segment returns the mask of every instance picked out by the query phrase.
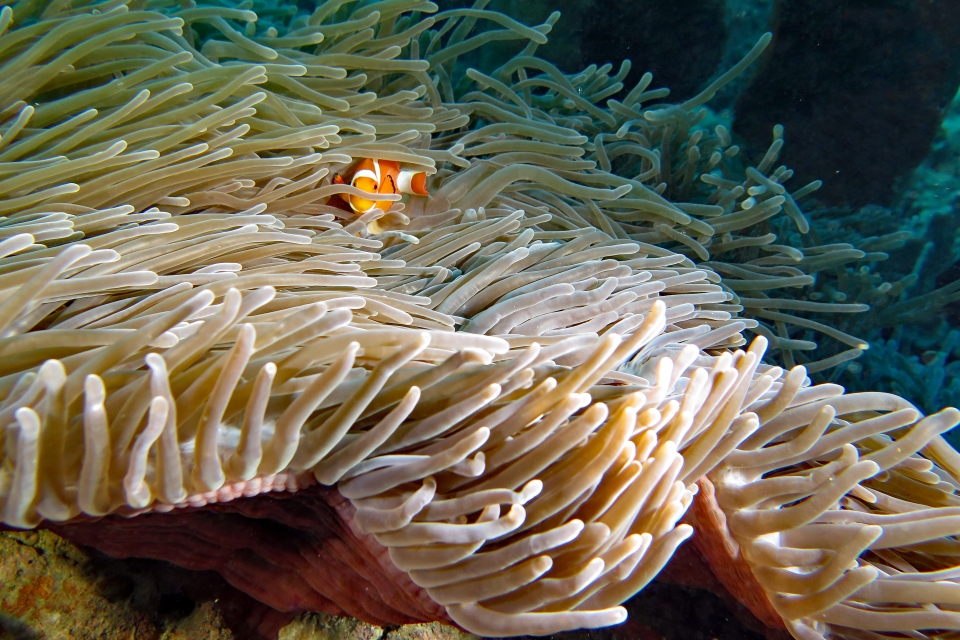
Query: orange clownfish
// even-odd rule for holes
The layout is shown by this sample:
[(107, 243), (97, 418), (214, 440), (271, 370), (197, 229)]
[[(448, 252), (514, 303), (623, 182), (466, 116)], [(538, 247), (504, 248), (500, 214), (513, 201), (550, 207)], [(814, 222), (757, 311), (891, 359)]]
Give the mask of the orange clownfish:
[[(366, 158), (362, 160), (348, 173), (350, 185), (370, 194), (404, 194), (429, 195), (426, 186), (426, 176), (424, 172), (400, 168), (399, 162)], [(360, 215), (374, 208), (378, 203), (357, 195), (332, 196), (329, 204), (348, 210)], [(333, 180), (333, 184), (347, 184), (345, 178), (338, 173)]]

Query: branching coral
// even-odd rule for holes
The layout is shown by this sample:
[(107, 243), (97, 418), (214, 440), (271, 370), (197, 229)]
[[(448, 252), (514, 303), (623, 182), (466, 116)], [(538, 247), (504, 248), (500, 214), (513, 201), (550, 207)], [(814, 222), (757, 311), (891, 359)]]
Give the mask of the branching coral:
[[(745, 350), (743, 308), (774, 314), (772, 322), (809, 326), (780, 310), (820, 308), (766, 293), (812, 282), (784, 260), (812, 270), (855, 258), (829, 247), (799, 251), (755, 230), (782, 209), (801, 229), (806, 222), (793, 201), (814, 187), (786, 192), (787, 168), (772, 169), (781, 141), (738, 183), (724, 174), (736, 150), (725, 129), (703, 133), (699, 106), (762, 50), (765, 40), (736, 68), (683, 106), (640, 108), (663, 93), (646, 78), (621, 102), (597, 103), (622, 89), (603, 67), (569, 77), (533, 55), (558, 16), (532, 28), (477, 7), (438, 13), (433, 3), (409, 0), (368, 4), (330, 0), (309, 15), (284, 6), (196, 6), (166, 1), (37, 4), (26, 0), (0, 11), (3, 117), (0, 146), (0, 416), (6, 432), (0, 467), (0, 518), (7, 526), (30, 527), (77, 518), (191, 508), (321, 482), (353, 503), (353, 524), (388, 551), (390, 560), (463, 627), (481, 635), (544, 634), (623, 621), (622, 603), (652, 579), (693, 529), (680, 518), (698, 500), (696, 525), (754, 577), (759, 601), (799, 637), (858, 635), (853, 630), (954, 629), (954, 504), (960, 463), (939, 435), (960, 420), (955, 409), (925, 417), (895, 395), (853, 394), (761, 362), (769, 340), (761, 335)], [(431, 173), (432, 197), (376, 196), (382, 207), (357, 218), (324, 202), (355, 188), (331, 182), (333, 174), (368, 156), (419, 166)], [(527, 48), (494, 75), (466, 72), (479, 89), (459, 95), (453, 76), (455, 57), (490, 41), (527, 40)], [(738, 266), (719, 259), (747, 249), (771, 253)], [(780, 349), (796, 348), (782, 331), (769, 337)], [(690, 199), (708, 184), (707, 202)], [(478, 20), (498, 27), (475, 33)]]

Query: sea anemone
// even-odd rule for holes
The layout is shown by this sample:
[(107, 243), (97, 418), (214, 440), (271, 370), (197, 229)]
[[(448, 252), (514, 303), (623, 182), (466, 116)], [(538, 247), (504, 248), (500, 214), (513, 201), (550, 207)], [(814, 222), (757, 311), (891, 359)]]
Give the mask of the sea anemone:
[[(742, 63), (683, 105), (642, 105), (667, 96), (645, 77), (622, 101), (598, 102), (618, 93), (627, 71), (592, 67), (571, 77), (533, 55), (558, 17), (532, 28), (482, 7), (444, 11), (422, 0), (370, 3), (328, 0), (310, 15), (284, 4), (200, 5), (160, 0), (22, 2), (0, 10), (0, 413), (6, 436), (0, 459), (0, 521), (17, 528), (191, 510), (314, 485), (336, 486), (340, 516), (430, 600), (426, 605), (481, 636), (543, 634), (622, 623), (623, 602), (647, 585), (697, 527), (704, 554), (728, 588), (771, 625), (785, 626), (797, 637), (881, 637), (857, 630), (959, 629), (955, 561), (960, 460), (939, 436), (960, 420), (953, 408), (926, 418), (900, 397), (811, 384), (804, 367), (781, 368), (763, 361), (769, 342), (784, 352), (810, 347), (778, 329), (791, 322), (860, 348), (857, 338), (778, 310), (822, 311), (819, 303), (766, 293), (811, 283), (810, 271), (858, 257), (836, 246), (798, 250), (754, 229), (782, 211), (802, 230), (806, 223), (796, 201), (817, 185), (787, 193), (788, 168), (773, 168), (783, 136), (740, 183), (728, 177), (736, 150), (723, 126), (705, 134), (701, 105), (764, 50), (765, 36)], [(431, 197), (368, 194), (332, 179), (361, 158), (391, 160), (429, 172)], [(492, 74), (455, 69), (455, 60), (484, 43), (524, 40), (521, 52)], [(365, 196), (381, 205), (359, 217), (326, 203), (337, 194)], [(746, 246), (772, 254), (737, 266), (714, 258)], [(778, 334), (739, 313), (763, 309)], [(761, 334), (747, 347), (746, 328)], [(704, 187), (707, 201), (688, 203)]]

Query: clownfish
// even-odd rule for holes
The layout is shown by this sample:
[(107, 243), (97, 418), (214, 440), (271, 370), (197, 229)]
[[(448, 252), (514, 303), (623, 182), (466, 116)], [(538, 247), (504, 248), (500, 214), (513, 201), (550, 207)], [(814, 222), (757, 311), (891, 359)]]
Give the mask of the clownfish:
[[(399, 162), (366, 158), (362, 160), (348, 173), (350, 185), (370, 194), (402, 194), (429, 195), (426, 186), (426, 176), (424, 172), (400, 168)], [(377, 202), (355, 195), (331, 197), (329, 204), (352, 211), (358, 215), (368, 212), (376, 206)], [(338, 173), (333, 180), (333, 184), (347, 184), (346, 179)]]

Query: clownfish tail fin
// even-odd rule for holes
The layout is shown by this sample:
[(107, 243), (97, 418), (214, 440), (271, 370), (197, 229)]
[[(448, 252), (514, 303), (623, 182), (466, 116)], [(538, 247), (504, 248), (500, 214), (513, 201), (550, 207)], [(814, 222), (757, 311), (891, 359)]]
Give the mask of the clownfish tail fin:
[(415, 194), (424, 196), (429, 195), (429, 193), (426, 187), (426, 174), (423, 172), (417, 172), (411, 180), (411, 189)]
[(417, 172), (409, 170), (402, 170), (398, 178), (397, 184), (401, 193), (420, 195), (429, 195), (426, 186), (426, 174), (423, 172)]

